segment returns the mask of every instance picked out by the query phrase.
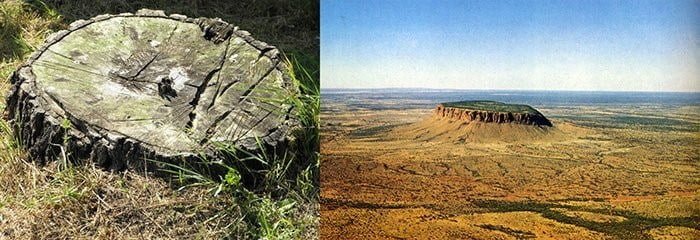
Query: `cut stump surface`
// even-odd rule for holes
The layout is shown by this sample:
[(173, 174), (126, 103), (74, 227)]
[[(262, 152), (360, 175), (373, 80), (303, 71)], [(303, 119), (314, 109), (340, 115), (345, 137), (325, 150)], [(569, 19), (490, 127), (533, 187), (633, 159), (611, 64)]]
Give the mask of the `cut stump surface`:
[(80, 20), (71, 24), (70, 29), (56, 33), (21, 67), (12, 75), (13, 88), (7, 100), (6, 117), (15, 125), (18, 136), (34, 158), (44, 161), (57, 156), (63, 151), (69, 151), (76, 157), (86, 157), (114, 168), (121, 168), (130, 161), (146, 158), (157, 159), (194, 156), (211, 151), (214, 143), (227, 143), (247, 149), (257, 149), (257, 138), (267, 145), (276, 146), (289, 140), (296, 123), (291, 116), (292, 107), (287, 99), (297, 92), (277, 49), (254, 39), (248, 33), (218, 19), (190, 18), (175, 14), (167, 16), (161, 11), (141, 10), (135, 14), (101, 15), (89, 20)]

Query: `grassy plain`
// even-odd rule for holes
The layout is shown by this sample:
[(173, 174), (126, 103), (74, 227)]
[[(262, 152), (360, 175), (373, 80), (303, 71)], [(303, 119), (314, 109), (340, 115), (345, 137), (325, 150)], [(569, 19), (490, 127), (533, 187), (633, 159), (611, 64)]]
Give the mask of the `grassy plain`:
[[(430, 118), (431, 109), (390, 107), (385, 110), (351, 108), (340, 103), (324, 103), (322, 112), (321, 217), (321, 236), (328, 239), (684, 239), (700, 239), (700, 106), (602, 105), (539, 107), (540, 112), (552, 120), (558, 132), (556, 139), (549, 137), (465, 142), (439, 129), (432, 133), (443, 137), (407, 137), (414, 133), (405, 133)], [(401, 104), (387, 101), (387, 105)]]

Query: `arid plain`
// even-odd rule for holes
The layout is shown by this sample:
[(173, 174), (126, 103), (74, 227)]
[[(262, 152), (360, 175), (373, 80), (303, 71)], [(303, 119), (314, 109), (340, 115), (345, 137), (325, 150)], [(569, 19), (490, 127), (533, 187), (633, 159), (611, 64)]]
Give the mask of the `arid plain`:
[(539, 106), (538, 110), (550, 119), (555, 126), (549, 134), (538, 135), (537, 131), (524, 131), (507, 124), (482, 126), (487, 130), (465, 137), (459, 131), (461, 124), (435, 120), (428, 103), (417, 107), (405, 102), (376, 99), (367, 99), (380, 107), (360, 107), (347, 99), (343, 101), (328, 101), (323, 103), (322, 115), (321, 206), (321, 239), (667, 239), (700, 239), (700, 105), (603, 104)]

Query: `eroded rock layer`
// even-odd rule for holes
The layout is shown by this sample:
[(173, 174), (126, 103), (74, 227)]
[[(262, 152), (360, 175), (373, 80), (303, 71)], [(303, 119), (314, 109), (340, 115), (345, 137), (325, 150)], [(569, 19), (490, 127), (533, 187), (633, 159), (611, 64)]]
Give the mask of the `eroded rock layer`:
[(540, 113), (536, 111), (532, 112), (509, 112), (491, 111), (457, 107), (447, 107), (443, 104), (439, 104), (436, 108), (434, 114), (439, 118), (447, 118), (459, 121), (472, 122), (474, 121), (479, 122), (504, 123), (511, 123), (552, 127), (552, 123)]

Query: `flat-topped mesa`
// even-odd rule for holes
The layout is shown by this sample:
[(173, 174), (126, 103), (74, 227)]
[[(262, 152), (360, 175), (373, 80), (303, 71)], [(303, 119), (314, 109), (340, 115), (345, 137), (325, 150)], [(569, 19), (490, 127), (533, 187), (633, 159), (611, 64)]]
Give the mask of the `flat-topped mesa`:
[(512, 123), (539, 126), (545, 126), (549, 127), (553, 126), (551, 122), (538, 111), (528, 105), (514, 104), (509, 104), (493, 101), (463, 101), (459, 102), (454, 102), (442, 103), (438, 105), (435, 111), (435, 115), (439, 118), (448, 118), (454, 120), (470, 122), (505, 123)]

